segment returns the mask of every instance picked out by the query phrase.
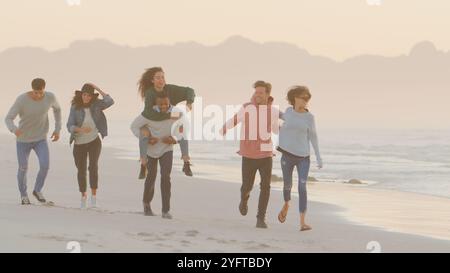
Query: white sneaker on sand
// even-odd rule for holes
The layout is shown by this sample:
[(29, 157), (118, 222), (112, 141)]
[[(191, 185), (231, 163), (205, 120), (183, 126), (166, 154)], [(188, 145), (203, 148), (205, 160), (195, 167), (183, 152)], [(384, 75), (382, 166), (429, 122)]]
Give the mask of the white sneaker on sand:
[(31, 205), (31, 203), (28, 197), (26, 196), (22, 197), (21, 196), (21, 201), (22, 205)]
[(90, 199), (90, 208), (96, 208), (97, 206), (97, 200), (96, 196), (91, 196)]
[(87, 197), (82, 197), (81, 199), (80, 208), (82, 209), (86, 209), (87, 207)]

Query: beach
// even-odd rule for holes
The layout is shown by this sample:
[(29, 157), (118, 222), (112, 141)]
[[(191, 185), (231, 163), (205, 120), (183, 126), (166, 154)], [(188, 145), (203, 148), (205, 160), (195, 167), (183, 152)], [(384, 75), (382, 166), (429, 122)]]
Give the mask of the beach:
[[(164, 220), (160, 216), (144, 217), (142, 211), (142, 201), (143, 181), (137, 180), (138, 161), (117, 158), (121, 151), (110, 148), (103, 148), (100, 164), (100, 179), (97, 209), (79, 210), (80, 199), (71, 147), (65, 142), (50, 144), (51, 165), (44, 192), (47, 199), (56, 203), (54, 207), (20, 205), (16, 179), (17, 166), (14, 137), (0, 135), (0, 151), (3, 155), (0, 164), (0, 223), (2, 230), (0, 237), (0, 252), (68, 252), (67, 243), (74, 241), (79, 243), (81, 252), (202, 252), (369, 252), (373, 250), (384, 252), (450, 252), (450, 199), (441, 197), (354, 185), (317, 182), (308, 184), (309, 200), (308, 221), (314, 230), (306, 232), (299, 232), (298, 199), (293, 198), (286, 223), (278, 224), (277, 215), (283, 203), (280, 183), (273, 183), (267, 218), (269, 229), (256, 229), (256, 212), (259, 187), (257, 178), (249, 203), (249, 214), (244, 218), (238, 211), (240, 182), (229, 183), (205, 176), (189, 178), (181, 172), (179, 162), (174, 167), (172, 178), (172, 208), (173, 220)], [(27, 187), (32, 190), (38, 167), (36, 157), (31, 155)], [(152, 203), (152, 209), (160, 215), (161, 202), (158, 177), (155, 197)], [(371, 249), (372, 244), (379, 249)]]

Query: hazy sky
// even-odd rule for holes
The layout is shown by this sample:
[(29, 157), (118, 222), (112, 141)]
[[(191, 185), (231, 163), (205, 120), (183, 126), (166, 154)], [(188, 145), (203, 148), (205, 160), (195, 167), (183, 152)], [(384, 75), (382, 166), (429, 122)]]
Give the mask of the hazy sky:
[(208, 45), (214, 45), (233, 35), (241, 35), (260, 42), (271, 41), (280, 41), (294, 43), (314, 54), (323, 55), (338, 59), (365, 53), (381, 54), (389, 56), (407, 53), (414, 44), (423, 40), (429, 40), (436, 44), (438, 49), (450, 50), (450, 16), (450, 0), (381, 0), (381, 6), (368, 5), (368, 2), (377, 0), (159, 0), (81, 0), (81, 6), (69, 6), (66, 2), (78, 0), (0, 0), (0, 50), (15, 46), (39, 46), (49, 49), (55, 49), (68, 46), (74, 40), (83, 39), (104, 38), (123, 45), (138, 46), (153, 44), (169, 44), (186, 41), (195, 41)]

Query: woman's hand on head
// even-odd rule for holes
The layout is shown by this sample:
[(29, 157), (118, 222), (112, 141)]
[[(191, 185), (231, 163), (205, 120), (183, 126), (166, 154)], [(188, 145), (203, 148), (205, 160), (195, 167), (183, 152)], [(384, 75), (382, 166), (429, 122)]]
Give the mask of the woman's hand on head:
[(100, 88), (96, 85), (93, 83), (87, 83), (95, 89), (95, 90), (100, 91)]
[(103, 97), (107, 95), (107, 94), (96, 85), (92, 83), (87, 83), (90, 85), (103, 96)]

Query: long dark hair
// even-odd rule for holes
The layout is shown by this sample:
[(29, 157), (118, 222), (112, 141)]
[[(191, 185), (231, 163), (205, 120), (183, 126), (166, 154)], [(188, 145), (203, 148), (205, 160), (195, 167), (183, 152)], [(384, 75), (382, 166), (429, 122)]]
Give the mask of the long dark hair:
[(142, 75), (140, 81), (139, 79), (138, 86), (139, 86), (138, 91), (142, 99), (146, 98), (145, 97), (145, 92), (150, 88), (154, 86), (152, 81), (156, 73), (160, 72), (164, 72), (162, 68), (160, 67), (153, 67), (148, 69), (147, 69), (143, 75)]
[(97, 96), (92, 96), (92, 98), (89, 104), (84, 104), (83, 100), (82, 99), (82, 92), (78, 90), (74, 92), (76, 93), (75, 94), (71, 102), (71, 104), (73, 107), (74, 105), (77, 110), (90, 107), (98, 98)]

